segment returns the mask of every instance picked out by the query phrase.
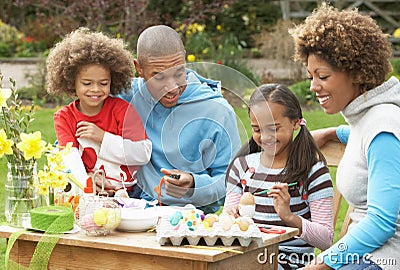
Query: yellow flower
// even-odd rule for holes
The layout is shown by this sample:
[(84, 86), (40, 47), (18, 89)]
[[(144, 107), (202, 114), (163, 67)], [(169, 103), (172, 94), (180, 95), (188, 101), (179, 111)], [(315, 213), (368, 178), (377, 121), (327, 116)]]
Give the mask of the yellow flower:
[(41, 135), (40, 131), (36, 131), (36, 132), (28, 134), (24, 133), (21, 133), (21, 142), (17, 144), (17, 148), (23, 152), (24, 154), (24, 159), (29, 160), (34, 157), (34, 158), (39, 159), (44, 151), (46, 150), (46, 142), (42, 140), (41, 139)]
[(117, 39), (121, 38), (121, 34), (119, 33), (117, 33), (116, 37)]
[(55, 175), (56, 178), (54, 180), (51, 184), (53, 188), (61, 188), (63, 189), (67, 183), (67, 178), (65, 174), (66, 173), (63, 173), (57, 172)]
[(53, 171), (63, 171), (65, 168), (63, 161), (64, 153), (59, 151), (55, 152), (51, 152), (50, 154), (47, 154), (47, 158), (48, 164)]
[(12, 155), (13, 154), (12, 147), (14, 143), (11, 139), (7, 139), (7, 136), (4, 130), (2, 128), (0, 131), (0, 158), (3, 157), (4, 154), (8, 155)]
[(400, 38), (400, 28), (397, 28), (393, 33), (393, 37), (396, 38)]
[[(38, 178), (40, 182), (40, 183), (44, 184), (46, 181), (46, 184), (48, 179), (47, 172), (45, 171), (43, 170), (39, 170), (38, 174)], [(45, 170), (48, 168), (46, 167), (45, 167)]]
[(0, 88), (0, 107), (7, 107), (7, 103), (6, 102), (7, 100), (11, 95), (12, 94), (11, 89), (5, 88)]
[(48, 195), (48, 187), (46, 186), (41, 186), (40, 184), (39, 189), (39, 194), (42, 195)]
[(196, 25), (196, 28), (197, 32), (203, 32), (205, 28), (205, 25)]
[(220, 31), (222, 30), (222, 26), (221, 25), (217, 25), (216, 28), (219, 32)]
[(209, 48), (206, 48), (202, 50), (202, 54), (207, 54), (209, 50)]
[(53, 171), (49, 171), (47, 174), (47, 179), (49, 182), (50, 183), (54, 181), (56, 181), (57, 177), (55, 172)]
[(71, 150), (73, 143), (72, 142), (68, 142), (65, 147), (64, 150), (64, 155), (70, 154), (69, 153)]
[(187, 60), (190, 62), (194, 62), (196, 57), (194, 56), (196, 55), (190, 54), (187, 56)]

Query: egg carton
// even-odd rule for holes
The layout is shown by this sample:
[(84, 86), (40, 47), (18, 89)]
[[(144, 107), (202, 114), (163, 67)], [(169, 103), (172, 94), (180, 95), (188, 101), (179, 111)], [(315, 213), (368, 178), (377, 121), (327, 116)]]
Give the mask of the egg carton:
[(241, 231), (236, 223), (233, 225), (230, 230), (226, 231), (221, 228), (218, 223), (215, 223), (212, 229), (206, 229), (201, 223), (195, 230), (191, 230), (184, 226), (172, 226), (167, 218), (162, 218), (157, 226), (157, 242), (161, 245), (168, 245), (179, 246), (188, 243), (191, 245), (196, 245), (204, 243), (208, 246), (213, 246), (222, 242), (223, 246), (231, 246), (235, 243), (238, 243), (244, 247), (250, 246), (251, 242), (255, 242), (258, 246), (262, 246), (263, 241), (262, 238), (262, 234), (256, 225), (250, 225), (247, 231)]

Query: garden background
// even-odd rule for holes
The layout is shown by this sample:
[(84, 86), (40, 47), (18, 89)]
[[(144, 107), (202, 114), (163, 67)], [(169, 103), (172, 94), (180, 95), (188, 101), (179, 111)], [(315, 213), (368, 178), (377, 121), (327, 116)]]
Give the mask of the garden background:
[[(291, 7), (310, 12), (320, 1), (219, 0), (121, 0), (105, 1), (83, 0), (78, 1), (40, 0), (2, 0), (0, 4), (0, 69), (5, 75), (3, 85), (8, 86), (8, 76), (20, 78), (16, 81), (19, 92), (19, 96), (27, 104), (33, 102), (38, 105), (32, 130), (40, 130), (44, 139), (49, 142), (54, 141), (53, 114), (59, 107), (69, 103), (71, 99), (67, 97), (57, 98), (47, 94), (45, 88), (45, 60), (49, 49), (66, 34), (80, 26), (105, 32), (114, 37), (122, 38), (127, 44), (129, 49), (134, 53), (138, 34), (148, 26), (156, 24), (166, 24), (176, 29), (181, 35), (186, 47), (188, 62), (207, 62), (224, 65), (236, 70), (245, 76), (255, 85), (274, 82), (287, 84), (300, 100), (304, 109), (304, 116), (307, 120), (307, 127), (311, 130), (345, 123), (340, 115), (326, 115), (319, 107), (309, 89), (309, 82), (305, 80), (305, 68), (292, 62), (293, 44), (287, 29), (303, 18), (293, 19), (283, 19), (282, 2), (293, 2)], [(235, 108), (239, 121), (244, 124), (247, 134), (241, 134), (243, 142), (252, 133), (244, 102), (230, 91), (224, 91), (224, 95)], [(385, 31), (393, 38), (400, 38), (400, 30), (375, 14), (375, 18)], [(384, 1), (378, 7), (387, 10), (400, 10), (398, 1)], [(6, 159), (0, 159), (0, 186), (4, 186), (6, 175)], [(392, 58), (393, 71), (391, 74), (400, 78), (400, 59)], [(0, 239), (0, 269), (4, 268), (5, 239)], [(0, 191), (0, 222), (4, 222), (4, 194)], [(337, 228), (342, 224), (346, 209), (345, 205), (339, 215)], [(361, 10), (373, 15), (367, 6), (359, 6)], [(330, 1), (339, 6), (351, 1)], [(332, 177), (335, 178), (335, 169), (331, 168)], [(45, 160), (39, 160), (39, 168)], [(400, 17), (395, 17), (399, 23)]]

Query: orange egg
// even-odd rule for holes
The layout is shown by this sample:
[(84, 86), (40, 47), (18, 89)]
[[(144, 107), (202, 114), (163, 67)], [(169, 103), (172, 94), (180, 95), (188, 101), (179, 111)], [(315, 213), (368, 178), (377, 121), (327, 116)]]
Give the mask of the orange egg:
[(246, 192), (241, 196), (240, 200), (240, 204), (245, 205), (254, 205), (255, 203), (254, 197), (250, 192)]

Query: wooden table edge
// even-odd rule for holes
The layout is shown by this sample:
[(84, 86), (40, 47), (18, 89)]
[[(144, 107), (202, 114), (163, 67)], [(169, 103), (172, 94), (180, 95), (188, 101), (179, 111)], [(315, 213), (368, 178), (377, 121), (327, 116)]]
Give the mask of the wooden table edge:
[[(228, 252), (221, 250), (212, 250), (191, 248), (182, 246), (162, 246), (157, 242), (155, 233), (137, 233), (113, 232), (109, 235), (105, 236), (88, 236), (82, 232), (73, 234), (65, 234), (60, 237), (57, 243), (61, 245), (75, 246), (89, 248), (115, 251), (145, 254), (146, 255), (156, 255), (166, 257), (182, 258), (192, 260), (199, 260), (207, 262), (214, 262), (222, 260), (229, 257), (241, 255), (236, 253)], [(291, 238), (298, 235), (299, 230), (297, 228), (281, 227), (286, 229), (286, 233), (281, 235), (275, 234), (263, 234), (263, 246), (258, 246), (254, 241), (248, 247), (236, 246), (216, 246), (224, 248), (232, 249), (244, 252), (273, 245)], [(154, 246), (137, 246), (118, 243), (118, 240), (124, 239), (131, 239), (132, 234), (153, 238), (156, 243), (153, 243)], [(18, 239), (28, 241), (38, 242), (44, 234), (31, 231), (27, 231), (21, 235)], [(9, 238), (13, 233), (23, 229), (16, 228), (5, 225), (0, 225), (0, 238)]]

